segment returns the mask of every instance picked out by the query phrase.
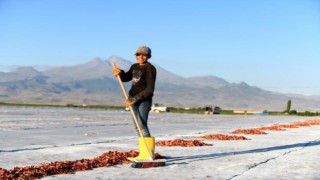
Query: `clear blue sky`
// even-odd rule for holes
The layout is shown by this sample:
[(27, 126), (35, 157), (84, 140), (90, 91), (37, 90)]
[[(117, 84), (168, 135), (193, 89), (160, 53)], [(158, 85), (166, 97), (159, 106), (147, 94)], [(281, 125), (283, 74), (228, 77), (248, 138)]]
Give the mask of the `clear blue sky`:
[(73, 65), (87, 62), (97, 57), (105, 59), (113, 55), (119, 56), (131, 61), (135, 61), (133, 54), (137, 47), (141, 45), (149, 45), (153, 51), (153, 56), (150, 61), (178, 75), (185, 77), (211, 75), (220, 77), (230, 82), (243, 82), (268, 90), (284, 93), (297, 93), (307, 95), (320, 95), (320, 0), (166, 0), (73, 0), (0, 0), (0, 67), (5, 67), (13, 65)]

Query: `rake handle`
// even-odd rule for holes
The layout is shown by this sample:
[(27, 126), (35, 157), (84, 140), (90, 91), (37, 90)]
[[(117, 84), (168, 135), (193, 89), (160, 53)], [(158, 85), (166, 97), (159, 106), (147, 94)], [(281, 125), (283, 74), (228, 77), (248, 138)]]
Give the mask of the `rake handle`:
[[(138, 130), (138, 132), (140, 136), (143, 140), (143, 143), (146, 149), (151, 160), (153, 160), (153, 157), (152, 157), (149, 149), (143, 135), (139, 124), (136, 116), (132, 107), (133, 106), (129, 106), (129, 108), (130, 110), (135, 123)], [(117, 78), (118, 80), (124, 95), (127, 101), (128, 98), (129, 99), (128, 95), (121, 79), (119, 75), (117, 75)], [(112, 64), (114, 69), (115, 67), (116, 69), (116, 66), (114, 62)]]

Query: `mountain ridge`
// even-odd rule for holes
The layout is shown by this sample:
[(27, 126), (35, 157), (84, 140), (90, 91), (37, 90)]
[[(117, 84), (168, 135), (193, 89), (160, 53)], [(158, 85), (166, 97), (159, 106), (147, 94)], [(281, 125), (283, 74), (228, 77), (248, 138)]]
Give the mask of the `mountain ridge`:
[[(14, 70), (6, 73), (1, 72), (0, 85), (0, 101), (7, 102), (57, 103), (90, 104), (113, 105), (123, 105), (123, 96), (116, 78), (114, 78), (112, 71), (112, 62), (116, 62), (116, 66), (127, 71), (133, 63), (118, 56), (112, 56), (107, 59), (95, 58), (85, 63), (71, 66), (65, 66), (55, 67), (39, 71), (34, 68), (21, 66)], [(211, 75), (185, 78), (168, 71), (160, 66), (156, 65), (157, 71), (157, 76), (156, 89), (154, 95), (154, 102), (162, 103), (168, 106), (181, 107), (202, 107), (210, 105), (214, 106), (218, 106), (224, 109), (252, 109), (275, 110), (285, 110), (287, 101), (292, 100), (292, 109), (314, 111), (320, 109), (320, 98), (289, 94), (284, 94), (263, 90), (262, 88), (251, 86), (244, 82), (236, 83), (230, 83), (222, 78)], [(126, 90), (130, 89), (130, 83), (125, 83)]]

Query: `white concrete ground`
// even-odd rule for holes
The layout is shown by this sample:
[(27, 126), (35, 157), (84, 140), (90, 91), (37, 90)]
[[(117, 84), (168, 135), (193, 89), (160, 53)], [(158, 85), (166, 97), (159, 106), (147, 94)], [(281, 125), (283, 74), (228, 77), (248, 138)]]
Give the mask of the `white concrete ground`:
[[(78, 172), (74, 174), (49, 176), (42, 179), (159, 179), (232, 179), (236, 180), (261, 179), (308, 179), (313, 180), (320, 179), (320, 126), (301, 127), (284, 131), (266, 131), (268, 135), (243, 135), (251, 140), (241, 141), (230, 141), (202, 140), (207, 143), (213, 144), (213, 146), (197, 147), (156, 147), (156, 152), (168, 158), (167, 166), (163, 167), (144, 169), (132, 169), (129, 164), (113, 167), (99, 168), (89, 171)], [(47, 162), (82, 159), (96, 157), (107, 151), (119, 151), (138, 150), (137, 139), (137, 134), (133, 128), (132, 119), (129, 112), (91, 109), (63, 108), (0, 107), (0, 167), (8, 170), (18, 166), (36, 165)], [(200, 139), (196, 136), (221, 133), (230, 135), (234, 129), (243, 129), (315, 119), (320, 119), (319, 117), (262, 116), (199, 115), (191, 114), (160, 113), (151, 113), (149, 120), (150, 129), (156, 140), (193, 139)]]

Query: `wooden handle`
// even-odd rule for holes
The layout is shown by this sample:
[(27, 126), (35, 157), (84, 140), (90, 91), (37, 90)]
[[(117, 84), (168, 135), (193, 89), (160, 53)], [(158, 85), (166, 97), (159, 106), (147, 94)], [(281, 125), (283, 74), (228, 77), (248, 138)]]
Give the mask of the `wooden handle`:
[[(125, 88), (121, 79), (119, 75), (117, 75), (117, 79), (118, 79), (120, 85), (126, 99), (128, 99), (128, 94), (126, 92)], [(116, 66), (114, 62), (112, 64), (114, 69), (115, 67), (116, 69)]]
[[(139, 124), (136, 116), (132, 107), (133, 106), (129, 106), (129, 108), (130, 110), (135, 123), (138, 130), (138, 132), (140, 136), (143, 140), (144, 147), (145, 147), (148, 153), (150, 160), (153, 160), (153, 158), (151, 154), (150, 149), (148, 147), (143, 135)], [(121, 79), (119, 75), (117, 75), (117, 78), (118, 80), (124, 95), (127, 100), (129, 98), (125, 88)], [(115, 67), (116, 69), (116, 66), (114, 62), (112, 64), (114, 69)]]

